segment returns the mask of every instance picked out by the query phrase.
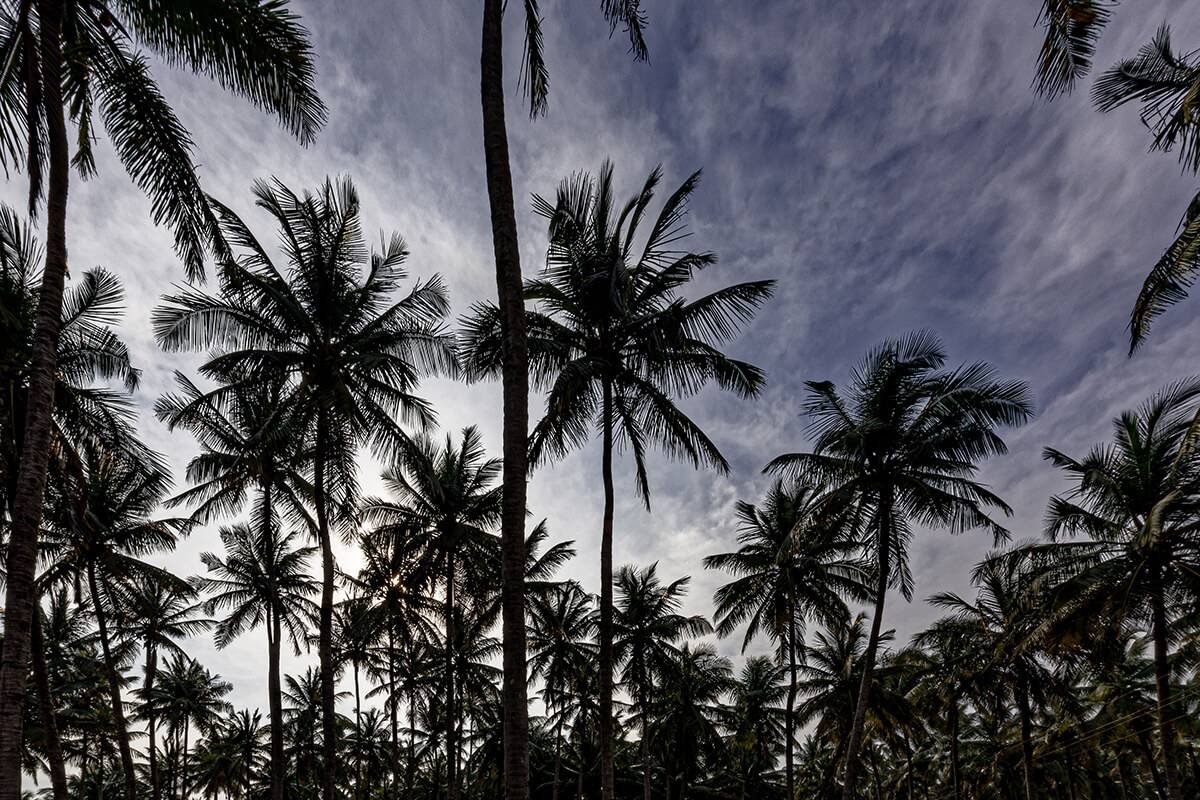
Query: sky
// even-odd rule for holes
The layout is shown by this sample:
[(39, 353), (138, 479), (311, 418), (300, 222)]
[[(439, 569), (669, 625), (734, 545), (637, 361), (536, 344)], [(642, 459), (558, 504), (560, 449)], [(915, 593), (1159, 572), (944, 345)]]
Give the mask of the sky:
[[(804, 380), (845, 381), (861, 356), (880, 340), (927, 328), (943, 338), (951, 364), (980, 360), (1030, 385), (1039, 413), (1029, 425), (1006, 434), (1011, 453), (984, 464), (981, 477), (1014, 507), (1008, 526), (1017, 540), (1039, 537), (1047, 498), (1066, 484), (1040, 456), (1046, 444), (1076, 454), (1109, 436), (1111, 418), (1175, 379), (1200, 371), (1190, 355), (1200, 334), (1199, 297), (1169, 311), (1134, 358), (1127, 357), (1126, 321), (1144, 276), (1170, 240), (1196, 185), (1171, 154), (1147, 153), (1149, 136), (1132, 108), (1101, 115), (1089, 105), (1086, 88), (1052, 103), (1035, 97), (1030, 86), (1040, 39), (1035, 0), (1002, 3), (914, 0), (882, 4), (698, 0), (647, 3), (649, 63), (634, 63), (620, 30), (611, 40), (597, 3), (542, 1), (550, 79), (549, 113), (534, 121), (523, 112), (518, 85), (520, 6), (512, 3), (506, 22), (509, 134), (524, 269), (531, 275), (545, 260), (546, 231), (529, 209), (532, 193), (552, 194), (562, 177), (614, 160), (618, 196), (631, 196), (658, 163), (664, 168), (663, 196), (699, 168), (704, 176), (691, 204), (689, 248), (716, 251), (721, 261), (696, 280), (697, 292), (748, 279), (775, 279), (776, 295), (728, 350), (766, 369), (769, 385), (756, 401), (709, 390), (683, 402), (733, 466), (727, 476), (652, 457), (652, 513), (635, 498), (630, 460), (617, 459), (616, 564), (657, 564), (664, 579), (692, 576), (687, 611), (707, 614), (723, 575), (704, 572), (702, 557), (735, 548), (734, 502), (759, 499), (771, 483), (761, 467), (779, 453), (805, 449)], [(293, 2), (312, 35), (329, 122), (314, 145), (302, 149), (271, 119), (204, 80), (156, 65), (161, 86), (194, 138), (202, 183), (270, 242), (275, 232), (248, 192), (254, 179), (276, 176), (294, 189), (314, 188), (327, 176), (350, 175), (361, 193), (365, 231), (399, 231), (409, 243), (411, 276), (443, 275), (456, 313), (495, 295), (479, 104), (479, 3)], [(150, 310), (184, 275), (167, 231), (153, 226), (146, 201), (102, 142), (98, 177), (71, 187), (68, 235), (72, 273), (103, 264), (123, 278), (129, 305), (121, 330), (144, 377), (136, 399), (145, 440), (168, 456), (178, 480), (196, 444), (156, 422), (150, 409), (179, 369), (194, 375), (197, 357), (162, 353), (151, 335)], [(530, 483), (530, 512), (548, 520), (552, 540), (573, 539), (579, 554), (562, 572), (597, 592), (601, 493), (599, 449), (593, 445), (535, 473)], [(987, 534), (922, 531), (912, 546), (915, 602), (890, 599), (885, 623), (903, 640), (938, 615), (922, 599), (940, 590), (970, 594), (970, 569), (993, 544)], [(1120, 5), (1096, 55), (1101, 68), (1132, 54), (1167, 20), (1182, 50), (1200, 45), (1200, 20), (1177, 1)], [(187, 651), (234, 683), (233, 703), (266, 708), (266, 635), (256, 630), (219, 652), (208, 638), (189, 641)], [(501, 423), (499, 387), (431, 380), (421, 385), (447, 431), (477, 424), (497, 456)], [(186, 576), (200, 571), (199, 553), (221, 548), (215, 526), (198, 530), (158, 562)], [(361, 473), (367, 492), (377, 489), (380, 464), (364, 456)], [(12, 178), (0, 198), (21, 209), (26, 185)], [(716, 642), (722, 652), (739, 659), (740, 636)], [(316, 661), (313, 653), (284, 662), (292, 672)]]

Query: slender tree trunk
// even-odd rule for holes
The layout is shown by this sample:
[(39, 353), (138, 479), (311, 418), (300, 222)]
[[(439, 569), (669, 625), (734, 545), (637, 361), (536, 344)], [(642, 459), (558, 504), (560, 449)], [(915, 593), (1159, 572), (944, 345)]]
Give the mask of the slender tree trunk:
[(612, 384), (606, 378), (603, 388), (602, 413), (602, 474), (604, 493), (601, 550), (601, 589), (599, 635), (599, 726), (601, 773), (601, 800), (614, 800), (614, 772), (613, 749), (614, 745), (613, 694), (614, 655), (613, 640), (613, 544), (614, 490), (612, 464), (613, 436), (612, 401)]
[(1154, 756), (1153, 750), (1147, 730), (1143, 729), (1138, 731), (1137, 737), (1139, 742), (1142, 759), (1150, 776), (1158, 797), (1162, 800), (1167, 800), (1167, 789), (1165, 780)]
[(890, 516), (892, 509), (890, 493), (885, 489), (881, 494), (878, 512), (879, 516), (879, 537), (877, 543), (877, 593), (870, 635), (866, 651), (863, 656), (863, 671), (856, 700), (856, 708), (847, 744), (845, 779), (842, 796), (843, 800), (854, 800), (861, 745), (870, 688), (872, 681), (882, 622), (890, 569)]
[(45, 733), (47, 757), (54, 800), (67, 800), (68, 792), (64, 758), (50, 686), (41, 627), (41, 609), (35, 605), (31, 623), (31, 645), (33, 670), (35, 679), (41, 723)]
[(35, 578), (38, 540), (50, 447), (57, 351), (60, 330), (64, 282), (67, 269), (66, 222), (69, 181), (69, 154), (62, 95), (62, 0), (38, 0), (43, 105), (46, 113), (49, 170), (47, 188), (47, 227), (45, 255), (32, 348), (27, 407), (8, 542), (4, 612), (4, 642), (0, 652), (0, 800), (21, 800), (22, 713), (29, 667), (31, 624), (37, 597)]
[(506, 800), (527, 800), (529, 793), (527, 688), (524, 591), (528, 413), (528, 355), (522, 279), (505, 118), (503, 68), (503, 0), (484, 0), (481, 53), (481, 98), (485, 162), (503, 343), (502, 383), (503, 387), (502, 568), (502, 585), (504, 793)]
[(393, 800), (398, 797), (399, 769), (400, 758), (399, 737), (397, 678), (397, 656), (395, 644), (395, 622), (392, 610), (389, 606), (388, 635), (388, 658), (389, 692), (388, 700), (390, 723), (392, 765), (390, 770), (389, 797)]
[(179, 788), (180, 796), (180, 800), (185, 800), (189, 795), (188, 777), (189, 743), (190, 726), (188, 722), (185, 718), (182, 728), (182, 739), (180, 769), (180, 784)]
[(1176, 741), (1171, 706), (1171, 690), (1168, 660), (1167, 621), (1163, 594), (1160, 588), (1152, 597), (1152, 630), (1157, 698), (1157, 716), (1162, 760), (1165, 774), (1169, 800), (1182, 800), (1181, 779), (1178, 764)]
[(795, 800), (794, 766), (795, 720), (795, 703), (798, 691), (797, 682), (797, 634), (795, 622), (795, 602), (794, 595), (789, 597), (788, 648), (789, 670), (788, 690), (785, 715), (785, 734), (786, 738), (785, 761), (787, 800)]
[(959, 722), (960, 716), (957, 701), (952, 699), (949, 716), (950, 738), (950, 765), (952, 792), (953, 800), (959, 800), (962, 796), (959, 745)]
[(640, 752), (642, 761), (643, 793), (643, 800), (651, 800), (651, 773), (650, 752), (648, 736), (648, 703), (644, 687), (640, 692), (639, 703), (641, 714), (641, 733)]
[(357, 744), (355, 755), (355, 790), (353, 795), (357, 798), (361, 798), (362, 780), (362, 745), (361, 710), (359, 671), (359, 666), (357, 662), (353, 662), (352, 666), (353, 670), (354, 693), (355, 699), (355, 733)]
[(562, 725), (563, 721), (561, 715), (555, 727), (555, 757), (552, 790), (552, 800), (559, 800), (559, 796), (561, 776), (561, 765)]
[(286, 759), (284, 752), (284, 727), (282, 705), (281, 672), (281, 637), (282, 633), (279, 609), (275, 608), (271, 611), (269, 623), (268, 647), (269, 653), (269, 702), (271, 733), (271, 800), (283, 800), (284, 794)]
[(116, 735), (122, 766), (126, 800), (137, 800), (136, 773), (129, 743), (128, 730), (123, 707), (118, 671), (112, 655), (106, 618), (94, 567), (90, 563), (87, 568), (87, 578), (91, 595), (102, 651), (116, 731)]
[(455, 674), (454, 606), (455, 602), (455, 566), (452, 543), (447, 542), (446, 555), (444, 608), (446, 631), (445, 656), (446, 682), (446, 714), (447, 796), (449, 800), (458, 800), (459, 795), (457, 775), (457, 734)]
[(314, 503), (316, 511), (322, 564), (322, 583), (319, 625), (319, 640), (318, 653), (320, 666), (322, 713), (322, 800), (336, 800), (336, 787), (337, 757), (336, 690), (332, 646), (332, 624), (335, 572), (325, 486), (326, 452), (328, 445), (328, 423), (325, 410), (318, 410), (316, 452), (314, 458)]
[(157, 648), (147, 641), (145, 657), (145, 671), (143, 687), (143, 697), (148, 704), (147, 711), (147, 732), (148, 762), (151, 785), (151, 794), (152, 800), (161, 800), (161, 780), (156, 740), (157, 730), (157, 717), (151, 697), (156, 677), (157, 665)]
[(1020, 717), (1021, 742), (1025, 796), (1026, 800), (1035, 800), (1036, 788), (1034, 755), (1032, 743), (1032, 716), (1029, 703), (1029, 697), (1024, 685), (1018, 685), (1016, 693), (1017, 704)]

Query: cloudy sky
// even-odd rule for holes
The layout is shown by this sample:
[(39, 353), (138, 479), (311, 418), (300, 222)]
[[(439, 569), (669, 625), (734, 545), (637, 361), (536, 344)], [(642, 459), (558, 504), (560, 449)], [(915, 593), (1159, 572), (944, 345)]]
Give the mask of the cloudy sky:
[[(627, 460), (619, 462), (615, 557), (618, 564), (657, 562), (664, 577), (693, 576), (689, 610), (705, 614), (722, 576), (703, 572), (702, 557), (733, 547), (735, 499), (757, 499), (770, 481), (759, 472), (770, 457), (805, 447), (805, 422), (799, 415), (805, 379), (843, 380), (862, 353), (881, 339), (924, 327), (941, 334), (953, 362), (984, 360), (1032, 385), (1038, 419), (1008, 437), (1012, 453), (985, 466), (984, 476), (1017, 510), (1010, 526), (1017, 538), (1038, 536), (1046, 498), (1063, 484), (1039, 458), (1046, 443), (1074, 453), (1107, 436), (1110, 418), (1176, 377), (1197, 371), (1192, 355), (1200, 330), (1195, 301), (1170, 311), (1135, 358), (1126, 358), (1126, 317), (1144, 275), (1168, 241), (1195, 187), (1170, 155), (1145, 153), (1149, 138), (1132, 109), (1103, 116), (1090, 108), (1085, 92), (1047, 104), (1029, 90), (1039, 40), (1036, 0), (1001, 3), (913, 0), (880, 4), (698, 0), (648, 3), (650, 63), (633, 63), (621, 34), (610, 40), (596, 3), (542, 0), (552, 91), (548, 116), (531, 123), (520, 110), (516, 79), (520, 50), (509, 47), (510, 138), (525, 270), (535, 270), (544, 256), (545, 232), (528, 209), (531, 193), (551, 193), (564, 175), (614, 159), (619, 194), (630, 195), (660, 162), (670, 189), (698, 167), (705, 173), (691, 209), (692, 247), (717, 251), (721, 262), (698, 282), (703, 287), (763, 277), (779, 281), (775, 299), (730, 349), (767, 370), (770, 386), (755, 403), (708, 392), (686, 403), (734, 466), (728, 478), (655, 458), (651, 515), (636, 502)], [(457, 313), (494, 293), (478, 97), (479, 3), (320, 2), (294, 3), (312, 32), (330, 121), (316, 145), (303, 150), (254, 109), (198, 79), (160, 68), (161, 83), (195, 139), (204, 183), (269, 239), (274, 231), (249, 202), (251, 181), (275, 175), (295, 188), (313, 187), (327, 175), (349, 174), (361, 190), (367, 231), (400, 231), (410, 243), (413, 276), (444, 275)], [(150, 334), (149, 311), (183, 274), (167, 233), (149, 223), (149, 204), (107, 155), (98, 178), (71, 189), (69, 240), (72, 269), (104, 264), (124, 278), (130, 301), (123, 331), (145, 376), (138, 398), (143, 434), (181, 470), (195, 445), (186, 434), (169, 434), (148, 411), (177, 368), (192, 371), (196, 360), (161, 353)], [(548, 519), (554, 539), (574, 539), (580, 553), (565, 572), (598, 589), (599, 452), (591, 447), (533, 476), (531, 512)], [(929, 532), (912, 549), (918, 601), (890, 605), (888, 622), (904, 638), (935, 615), (920, 599), (941, 590), (969, 591), (969, 568), (991, 546), (988, 536)], [(1118, 8), (1096, 59), (1103, 67), (1132, 52), (1168, 20), (1182, 49), (1200, 44), (1200, 20), (1180, 2), (1145, 2)], [(191, 642), (190, 651), (235, 684), (234, 702), (265, 707), (265, 634), (254, 632), (220, 653), (207, 640)], [(424, 388), (448, 430), (476, 423), (499, 454), (499, 389), (430, 381)], [(183, 575), (199, 570), (198, 553), (220, 547), (215, 530), (202, 530), (162, 561)], [(513, 46), (521, 25), (515, 3), (505, 28)], [(24, 186), (13, 180), (3, 197), (19, 206)], [(364, 483), (373, 486), (379, 465), (363, 460)], [(718, 643), (734, 656), (740, 639)]]

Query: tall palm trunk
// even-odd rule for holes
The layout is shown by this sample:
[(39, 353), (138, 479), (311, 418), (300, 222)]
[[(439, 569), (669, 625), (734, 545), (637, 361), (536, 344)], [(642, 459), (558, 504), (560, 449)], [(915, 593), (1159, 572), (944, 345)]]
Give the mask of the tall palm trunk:
[(615, 780), (613, 754), (613, 683), (614, 662), (613, 635), (613, 521), (615, 500), (612, 467), (613, 431), (611, 381), (605, 379), (603, 387), (602, 414), (602, 476), (604, 492), (601, 550), (601, 589), (599, 635), (599, 672), (600, 686), (599, 709), (599, 727), (601, 771), (601, 800), (613, 800)]
[(389, 690), (388, 702), (390, 722), (391, 748), (391, 765), (388, 797), (393, 799), (398, 796), (397, 787), (399, 780), (398, 766), (400, 762), (399, 739), (398, 707), (397, 678), (397, 656), (395, 644), (395, 620), (390, 605), (388, 611), (389, 616), (387, 633), (388, 641), (388, 668)]
[(561, 767), (562, 761), (561, 757), (563, 717), (561, 713), (555, 727), (555, 756), (552, 789), (552, 800), (559, 800), (560, 785), (561, 779)]
[(643, 795), (643, 800), (651, 800), (651, 773), (650, 752), (648, 734), (649, 730), (648, 725), (649, 712), (646, 692), (644, 686), (639, 693), (639, 706), (641, 714), (641, 731), (640, 754), (642, 761)]
[(502, 554), (502, 588), (504, 795), (507, 800), (525, 800), (529, 797), (528, 724), (524, 590), (528, 415), (528, 357), (522, 279), (504, 107), (502, 24), (504, 0), (484, 0), (481, 52), (481, 99), (487, 188), (491, 217), (498, 298), (503, 338), (502, 390), (503, 394)]
[(950, 734), (950, 765), (952, 793), (953, 800), (961, 800), (961, 777), (959, 743), (959, 725), (960, 717), (957, 700), (952, 698), (949, 716)]
[(1026, 800), (1035, 800), (1036, 795), (1034, 769), (1035, 769), (1032, 741), (1032, 716), (1029, 703), (1029, 697), (1024, 685), (1018, 685), (1016, 693), (1018, 712), (1020, 716), (1021, 742), (1025, 796)]
[(151, 794), (152, 800), (161, 800), (161, 779), (159, 767), (156, 738), (157, 730), (157, 714), (151, 696), (156, 676), (157, 666), (157, 648), (148, 641), (145, 650), (145, 673), (143, 687), (143, 696), (147, 703), (147, 734), (148, 762), (151, 785)]
[(87, 578), (97, 625), (104, 663), (116, 731), (116, 736), (122, 767), (126, 800), (136, 800), (136, 774), (129, 742), (127, 723), (125, 719), (118, 672), (112, 655), (106, 617), (94, 566), (90, 563), (87, 568)]
[(359, 672), (359, 667), (357, 661), (352, 662), (355, 703), (355, 733), (357, 745), (355, 749), (355, 787), (354, 794), (355, 798), (362, 798), (362, 750), (361, 707)]
[(325, 451), (328, 446), (328, 423), (324, 409), (318, 411), (316, 445), (314, 460), (314, 502), (317, 518), (322, 561), (322, 585), (319, 621), (319, 640), (318, 653), (320, 665), (322, 716), (322, 800), (336, 800), (337, 735), (336, 714), (336, 692), (332, 646), (332, 621), (335, 572), (327, 505)]
[(856, 708), (847, 744), (845, 778), (842, 800), (854, 800), (862, 739), (869, 694), (880, 636), (887, 588), (889, 583), (891, 534), (890, 521), (892, 508), (890, 492), (883, 490), (880, 496), (879, 513), (879, 537), (877, 543), (877, 580), (875, 606), (867, 648), (863, 656), (863, 671), (856, 700)]
[(795, 702), (798, 694), (797, 675), (797, 634), (795, 622), (795, 601), (793, 595), (789, 600), (788, 640), (789, 677), (785, 716), (785, 734), (786, 738), (785, 761), (787, 800), (795, 800), (794, 770), (794, 752)]
[(458, 800), (459, 792), (457, 773), (458, 758), (457, 749), (457, 711), (456, 707), (454, 639), (455, 569), (452, 545), (448, 545), (446, 552), (444, 611), (446, 622), (445, 663), (446, 675), (446, 706), (445, 710), (447, 774), (447, 800)]
[(67, 800), (68, 792), (64, 758), (54, 705), (51, 695), (41, 624), (41, 609), (35, 606), (31, 624), (31, 637), (32, 661), (38, 699), (39, 711), (46, 741), (47, 760), (49, 768), (53, 795), (53, 800)]
[(279, 609), (274, 607), (270, 614), (268, 642), (269, 658), (269, 696), (271, 735), (271, 800), (282, 800), (284, 793), (285, 776), (284, 731), (281, 682), (281, 623)]
[(36, 598), (35, 571), (50, 445), (56, 364), (65, 277), (67, 269), (66, 220), (69, 183), (69, 153), (62, 94), (62, 0), (39, 0), (40, 50), (49, 168), (47, 187), (47, 226), (45, 256), (32, 349), (27, 406), (8, 543), (4, 611), (4, 642), (0, 652), (0, 800), (21, 800), (22, 713), (29, 667), (31, 625)]
[(1157, 716), (1162, 760), (1165, 774), (1169, 800), (1182, 800), (1182, 793), (1173, 719), (1171, 715), (1171, 690), (1168, 660), (1167, 623), (1163, 593), (1160, 587), (1154, 594), (1152, 600), (1152, 630), (1157, 698)]

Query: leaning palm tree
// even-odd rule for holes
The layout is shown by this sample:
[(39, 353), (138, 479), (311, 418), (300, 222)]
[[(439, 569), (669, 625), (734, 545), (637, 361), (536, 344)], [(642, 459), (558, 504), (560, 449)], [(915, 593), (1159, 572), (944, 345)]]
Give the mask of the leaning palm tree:
[[(484, 0), (481, 49), (481, 98), (486, 182), (493, 238), (498, 307), (503, 311), (499, 323), (503, 332), (503, 470), (502, 572), (504, 663), (503, 697), (504, 791), (505, 800), (527, 800), (529, 793), (527, 681), (525, 653), (523, 575), (525, 560), (523, 551), (526, 504), (529, 360), (517, 224), (506, 126), (503, 54), (503, 28), (504, 0)], [(531, 117), (545, 112), (549, 91), (548, 69), (543, 56), (541, 18), (537, 0), (526, 0), (524, 7), (524, 55), (521, 75)], [(646, 60), (648, 53), (643, 33), (646, 20), (639, 0), (602, 0), (601, 9), (611, 34), (622, 24), (628, 33), (635, 59)], [(602, 775), (602, 800), (613, 800), (611, 748)]]
[(787, 664), (788, 685), (785, 726), (786, 733), (785, 768), (788, 797), (794, 796), (794, 713), (797, 690), (797, 665), (804, 644), (806, 620), (812, 619), (823, 625), (832, 625), (849, 616), (844, 597), (860, 601), (868, 599), (869, 567), (857, 556), (858, 544), (852, 536), (852, 518), (837, 507), (816, 487), (804, 484), (785, 485), (780, 479), (770, 488), (761, 507), (741, 500), (737, 505), (739, 550), (706, 557), (704, 567), (733, 573), (735, 580), (719, 588), (714, 596), (717, 631), (723, 637), (746, 625), (741, 648), (743, 653), (759, 633), (765, 633), (778, 646), (779, 660)]
[(331, 529), (347, 518), (331, 519), (337, 509), (353, 508), (357, 490), (356, 453), (366, 443), (379, 453), (394, 452), (407, 438), (400, 421), (422, 430), (433, 424), (433, 409), (414, 393), (423, 370), (453, 371), (452, 337), (441, 325), (449, 306), (440, 276), (416, 284), (407, 295), (397, 298), (408, 250), (396, 233), (384, 242), (382, 252), (369, 253), (362, 237), (358, 194), (349, 179), (325, 182), (316, 193), (296, 194), (279, 182), (254, 184), (257, 205), (268, 212), (279, 226), (288, 268), (280, 270), (243, 221), (225, 206), (218, 206), (222, 229), (239, 256), (221, 262), (222, 290), (218, 296), (187, 288), (168, 298), (153, 316), (157, 337), (166, 349), (221, 347), (200, 370), (235, 392), (265, 381), (293, 382), (290, 402), (305, 437), (311, 437), (312, 500), (323, 569), (318, 651), (324, 696), (323, 745), (325, 749), (324, 800), (334, 800), (337, 737), (332, 629), (335, 569)]
[(643, 788), (643, 798), (649, 800), (651, 793), (651, 779), (650, 746), (652, 689), (664, 680), (670, 666), (679, 655), (678, 643), (685, 638), (711, 633), (712, 627), (702, 615), (687, 616), (678, 613), (691, 578), (686, 576), (664, 585), (658, 577), (656, 563), (641, 570), (626, 565), (619, 570), (615, 579), (617, 599), (614, 617), (614, 654), (616, 663), (623, 664), (622, 682), (628, 686), (634, 700), (635, 710), (641, 722), (641, 749)]
[[(1069, 494), (1052, 498), (1047, 515), (1048, 544), (1029, 546), (1025, 552), (1032, 559), (1040, 580), (1054, 587), (1050, 599), (1052, 620), (1067, 621), (1098, 618), (1120, 628), (1128, 621), (1146, 625), (1153, 641), (1160, 752), (1170, 800), (1182, 800), (1182, 792), (1168, 656), (1173, 610), (1188, 608), (1200, 598), (1200, 451), (1195, 447), (1200, 431), (1200, 379), (1175, 384), (1151, 397), (1139, 410), (1122, 413), (1114, 422), (1114, 443), (1094, 448), (1080, 460), (1048, 447), (1045, 456), (1075, 482)], [(1078, 535), (1086, 539), (1065, 541)]]
[(856, 370), (850, 389), (841, 393), (832, 382), (808, 382), (809, 399), (805, 407), (815, 439), (813, 451), (778, 456), (765, 469), (826, 485), (832, 505), (848, 504), (865, 530), (865, 551), (875, 559), (874, 613), (846, 755), (844, 800), (854, 798), (863, 729), (888, 588), (898, 587), (905, 598), (911, 599), (912, 579), (906, 562), (913, 523), (948, 528), (953, 532), (983, 527), (1002, 540), (1008, 533), (987, 514), (990, 509), (1010, 514), (1009, 506), (974, 478), (980, 459), (1006, 451), (997, 429), (1021, 424), (1033, 414), (1025, 383), (999, 379), (988, 365), (979, 362), (944, 371), (945, 355), (938, 339), (921, 331), (899, 340), (888, 340), (870, 352)]
[[(92, 150), (98, 115), (118, 157), (135, 182), (150, 196), (154, 220), (173, 229), (176, 248), (191, 276), (201, 275), (205, 250), (220, 253), (225, 249), (192, 161), (192, 140), (154, 82), (143, 47), (167, 62), (206, 75), (274, 116), (303, 143), (313, 140), (326, 115), (314, 87), (315, 75), (307, 35), (285, 3), (251, 0), (194, 7), (138, 0), (113, 5), (49, 0), (6, 3), (0, 13), (0, 51), (4, 65), (0, 101), (0, 163), (23, 167), (28, 173), (31, 212), (37, 209), (45, 181), (47, 258), (39, 290), (20, 471), (15, 493), (4, 606), (7, 641), (0, 663), (0, 800), (19, 800), (20, 771), (17, 765), (21, 736), (21, 704), (26, 679), (38, 536), (50, 452), (51, 424), (67, 262), (67, 202), (72, 162), (84, 178), (97, 170)], [(70, 157), (70, 139), (76, 140), (77, 155)], [(68, 123), (75, 123), (78, 135), (71, 137)]]
[[(601, 546), (600, 656), (602, 780), (605, 800), (611, 798), (613, 633), (612, 564), (614, 493), (612, 459), (615, 443), (627, 443), (633, 453), (638, 495), (649, 504), (649, 482), (645, 459), (649, 448), (657, 445), (671, 455), (727, 472), (728, 463), (700, 427), (676, 403), (711, 382), (745, 397), (756, 396), (764, 382), (763, 372), (751, 365), (725, 356), (717, 347), (730, 340), (771, 293), (771, 281), (744, 282), (689, 301), (680, 293), (698, 272), (716, 262), (713, 253), (678, 253), (673, 247), (685, 233), (684, 215), (700, 174), (694, 174), (668, 198), (640, 249), (633, 245), (661, 175), (656, 169), (639, 192), (615, 217), (611, 164), (604, 163), (598, 180), (582, 173), (563, 182), (554, 204), (536, 197), (535, 209), (549, 221), (550, 245), (542, 276), (525, 284), (525, 298), (539, 303), (539, 311), (528, 313), (528, 352), (535, 382), (548, 389), (547, 412), (531, 435), (529, 456), (532, 467), (583, 445), (595, 427), (602, 437), (604, 501)], [(470, 377), (502, 372), (506, 349), (501, 310), (483, 303), (475, 307), (464, 332), (465, 367)]]
[(159, 580), (187, 585), (179, 579), (144, 560), (149, 555), (174, 548), (179, 535), (187, 530), (186, 520), (151, 517), (169, 488), (169, 478), (157, 462), (141, 463), (104, 449), (86, 448), (79, 481), (56, 489), (56, 502), (51, 502), (44, 536), (50, 563), (39, 579), (46, 587), (85, 583), (96, 621), (123, 772), (126, 800), (136, 798), (136, 776), (122, 699), (120, 670), (114, 647), (116, 637), (110, 623), (119, 613), (122, 585), (137, 580)]
[(363, 518), (387, 531), (403, 532), (424, 541), (423, 567), (408, 577), (413, 582), (431, 584), (440, 583), (443, 591), (444, 655), (446, 686), (445, 738), (447, 757), (447, 788), (449, 800), (457, 800), (461, 786), (456, 772), (458, 757), (458, 735), (456, 672), (458, 636), (454, 625), (461, 615), (459, 593), (464, 584), (479, 587), (484, 582), (479, 574), (494, 557), (494, 538), (489, 529), (501, 520), (501, 487), (494, 484), (502, 469), (498, 460), (487, 457), (477, 428), (465, 427), (457, 447), (448, 435), (441, 445), (426, 435), (402, 444), (395, 465), (384, 477), (384, 483), (397, 501), (369, 500), (363, 504)]
[[(140, 691), (143, 701), (153, 691), (160, 655), (184, 653), (179, 641), (196, 635), (210, 628), (212, 620), (198, 617), (200, 606), (193, 588), (173, 578), (165, 579), (156, 574), (148, 574), (113, 587), (118, 611), (114, 632), (116, 639), (140, 644), (144, 654), (144, 679)], [(143, 710), (147, 726), (147, 755), (152, 799), (159, 800), (161, 794), (161, 782), (156, 735), (157, 719), (151, 704)]]

